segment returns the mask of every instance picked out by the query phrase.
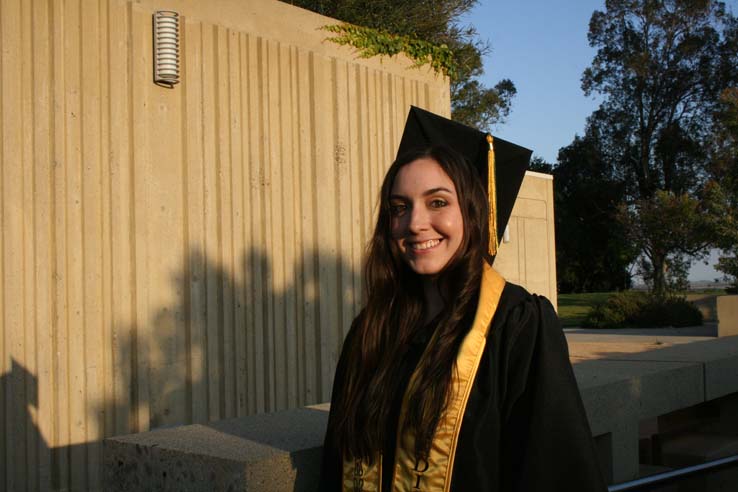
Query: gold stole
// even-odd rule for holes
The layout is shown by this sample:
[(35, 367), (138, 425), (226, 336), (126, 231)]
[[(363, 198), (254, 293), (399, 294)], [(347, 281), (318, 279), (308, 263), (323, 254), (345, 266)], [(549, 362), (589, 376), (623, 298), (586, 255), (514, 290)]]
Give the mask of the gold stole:
[[(417, 462), (414, 455), (414, 436), (403, 428), (408, 402), (408, 391), (404, 397), (399, 418), (397, 446), (392, 485), (392, 492), (449, 492), (457, 443), (467, 403), (486, 343), (487, 333), (506, 281), (485, 262), (478, 306), (471, 329), (464, 339), (460, 348), (451, 384), (452, 398), (439, 423), (432, 441), (428, 461)], [(365, 460), (344, 460), (343, 473), (343, 492), (381, 492), (382, 457), (378, 454), (371, 465)], [(408, 388), (412, 387), (417, 377), (417, 372), (411, 377)]]

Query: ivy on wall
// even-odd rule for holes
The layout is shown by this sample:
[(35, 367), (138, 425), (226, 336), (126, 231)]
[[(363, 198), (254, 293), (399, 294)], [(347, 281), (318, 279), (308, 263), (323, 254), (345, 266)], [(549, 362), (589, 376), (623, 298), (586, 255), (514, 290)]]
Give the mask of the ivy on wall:
[(337, 35), (327, 39), (339, 45), (348, 45), (357, 48), (360, 58), (370, 58), (376, 56), (392, 56), (402, 53), (413, 61), (415, 67), (420, 67), (428, 63), (435, 72), (454, 78), (457, 70), (452, 51), (446, 44), (437, 45), (414, 37), (396, 35), (371, 28), (346, 23), (342, 24), (323, 26), (323, 29)]

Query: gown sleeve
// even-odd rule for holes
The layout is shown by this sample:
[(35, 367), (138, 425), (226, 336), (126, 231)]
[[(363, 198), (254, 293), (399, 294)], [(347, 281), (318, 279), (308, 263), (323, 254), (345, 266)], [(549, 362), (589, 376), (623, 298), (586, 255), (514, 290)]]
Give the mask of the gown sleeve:
[(532, 491), (561, 492), (575, 490), (583, 492), (600, 492), (606, 489), (585, 411), (570, 362), (567, 344), (557, 316), (550, 302), (544, 297), (528, 295), (522, 303), (508, 313), (504, 328), (510, 338), (505, 343), (508, 353), (499, 353), (505, 366), (502, 370), (506, 378), (504, 392), (500, 398), (501, 440), (501, 490), (515, 492)]

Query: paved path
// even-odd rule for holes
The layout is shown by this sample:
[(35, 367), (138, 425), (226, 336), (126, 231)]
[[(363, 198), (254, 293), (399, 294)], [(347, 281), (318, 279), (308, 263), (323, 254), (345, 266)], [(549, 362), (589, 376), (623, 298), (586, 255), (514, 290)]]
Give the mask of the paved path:
[(568, 342), (571, 360), (573, 364), (586, 360), (611, 358), (610, 357), (659, 349), (675, 345), (714, 339), (717, 335), (717, 323), (706, 323), (702, 326), (679, 328), (653, 328), (637, 329), (633, 328), (605, 330), (573, 328), (564, 330)]

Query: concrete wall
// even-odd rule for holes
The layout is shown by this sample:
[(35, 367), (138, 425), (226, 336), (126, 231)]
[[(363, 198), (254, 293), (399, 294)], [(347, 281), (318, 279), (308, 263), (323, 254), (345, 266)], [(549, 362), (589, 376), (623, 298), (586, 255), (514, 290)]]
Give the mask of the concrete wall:
[[(0, 431), (0, 490), (92, 490), (100, 485), (101, 438), (183, 423), (205, 422), (327, 401), (340, 345), (361, 300), (360, 264), (381, 179), (394, 154), (410, 104), (449, 115), (448, 81), (402, 59), (358, 60), (351, 49), (328, 43), (320, 27), (335, 21), (271, 0), (155, 1), (145, 0), (0, 0)], [(156, 9), (174, 9), (182, 14), (182, 82), (171, 90), (152, 84), (151, 14)], [(517, 207), (513, 239), (518, 261), (539, 261), (531, 230), (541, 211), (527, 215)], [(508, 258), (509, 277), (536, 290), (548, 283)], [(544, 214), (552, 228), (550, 205)]]
[(721, 337), (733, 336), (738, 335), (738, 295), (727, 295), (717, 297), (718, 336)]
[(546, 296), (557, 308), (556, 270), (553, 194), (553, 176), (546, 174), (528, 171), (513, 209), (512, 216), (508, 226), (509, 242), (502, 242), (495, 266), (507, 280), (525, 286), (528, 290)]
[[(324, 42), (326, 33), (317, 29), (334, 21), (274, 1), (130, 2), (122, 0), (0, 0), (0, 196), (0, 279), (0, 490), (89, 489), (100, 485), (100, 438), (174, 424), (214, 420), (326, 401), (339, 346), (355, 310), (360, 285), (358, 271), (379, 182), (396, 149), (410, 103), (449, 115), (448, 82), (402, 60), (356, 60), (352, 50)], [(152, 84), (151, 14), (155, 7), (177, 9), (184, 17), (182, 36), (182, 83), (170, 90)]]

